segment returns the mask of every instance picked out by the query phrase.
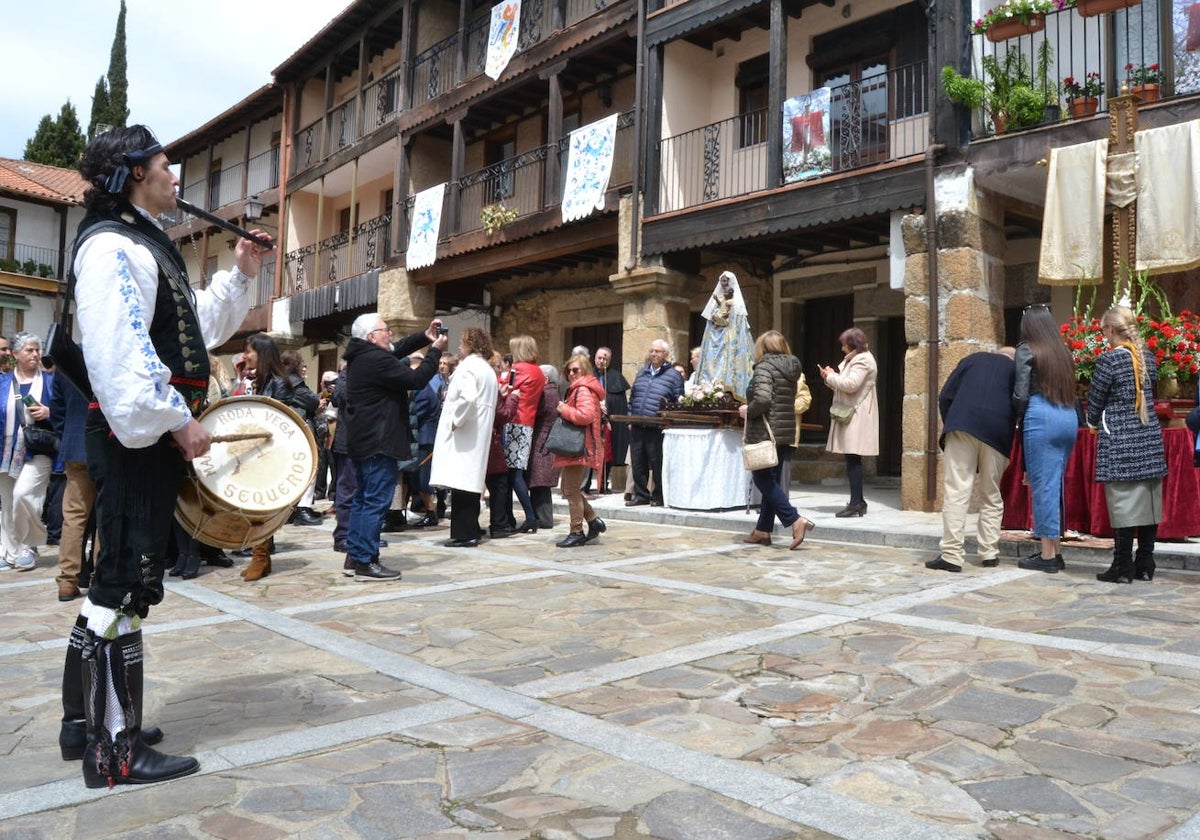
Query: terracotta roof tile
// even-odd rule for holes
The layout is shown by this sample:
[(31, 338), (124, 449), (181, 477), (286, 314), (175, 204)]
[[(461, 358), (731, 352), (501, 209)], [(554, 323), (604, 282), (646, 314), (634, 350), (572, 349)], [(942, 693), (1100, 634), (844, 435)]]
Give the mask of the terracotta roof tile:
[(4, 158), (0, 158), (0, 192), (11, 193), (70, 204), (79, 204), (88, 185), (77, 171), (63, 168)]

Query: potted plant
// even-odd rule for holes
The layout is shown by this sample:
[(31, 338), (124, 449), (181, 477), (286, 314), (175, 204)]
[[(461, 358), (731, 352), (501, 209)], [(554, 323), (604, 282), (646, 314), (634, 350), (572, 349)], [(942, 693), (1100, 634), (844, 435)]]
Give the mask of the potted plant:
[(1033, 75), (1028, 59), (1021, 51), (1010, 51), (1001, 59), (993, 55), (986, 55), (981, 58), (981, 65), (987, 80), (985, 99), (998, 135), (1010, 129), (1018, 130), (1042, 123), (1045, 117), (1046, 93), (1034, 88)]
[(1011, 0), (988, 10), (970, 25), (970, 31), (974, 34), (984, 34), (991, 42), (998, 42), (1022, 35), (1040, 31), (1044, 28), (1046, 14), (1074, 6), (1076, 0)]
[(1158, 63), (1136, 66), (1132, 63), (1126, 63), (1125, 68), (1129, 92), (1140, 97), (1143, 103), (1157, 101), (1160, 97), (1160, 87), (1164, 82), (1164, 75)]
[(488, 236), (492, 235), (502, 227), (516, 219), (519, 214), (516, 208), (510, 208), (501, 203), (484, 206), (481, 210), (480, 218), (482, 227)]
[(985, 103), (986, 86), (983, 80), (961, 75), (950, 66), (946, 64), (941, 71), (941, 79), (943, 88), (948, 98), (952, 101), (970, 109), (982, 108)]
[(1075, 7), (1081, 17), (1091, 17), (1140, 4), (1142, 0), (1077, 0)]
[(1090, 72), (1081, 83), (1071, 76), (1065, 77), (1063, 81), (1063, 90), (1068, 102), (1072, 117), (1077, 119), (1094, 115), (1098, 109), (1099, 98), (1104, 92), (1099, 72)]

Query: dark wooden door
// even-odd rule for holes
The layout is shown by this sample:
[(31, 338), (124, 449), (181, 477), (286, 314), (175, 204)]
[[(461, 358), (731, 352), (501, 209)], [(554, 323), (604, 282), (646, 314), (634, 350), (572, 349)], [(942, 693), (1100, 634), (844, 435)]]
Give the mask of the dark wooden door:
[(811, 299), (805, 302), (803, 344), (799, 354), (812, 396), (812, 404), (805, 416), (805, 421), (822, 425), (823, 430), (803, 431), (802, 443), (821, 443), (827, 439), (827, 425), (829, 421), (829, 408), (832, 402), (832, 391), (823, 384), (818, 371), (819, 367), (825, 365), (837, 367), (843, 357), (838, 339), (842, 332), (853, 325), (853, 295), (845, 295), (833, 297)]
[(621, 367), (621, 357), (623, 337), (623, 325), (619, 322), (614, 323), (576, 327), (571, 330), (570, 347), (566, 348), (568, 353), (572, 346), (582, 345), (587, 347), (593, 358), (597, 349), (602, 346), (610, 348), (612, 352), (612, 360), (610, 364), (610, 369), (619, 371)]
[(879, 336), (879, 346), (874, 350), (878, 367), (877, 394), (880, 413), (880, 452), (877, 464), (877, 473), (881, 475), (900, 475), (903, 449), (901, 424), (904, 392), (904, 365), (907, 348), (903, 317), (893, 317), (882, 321)]

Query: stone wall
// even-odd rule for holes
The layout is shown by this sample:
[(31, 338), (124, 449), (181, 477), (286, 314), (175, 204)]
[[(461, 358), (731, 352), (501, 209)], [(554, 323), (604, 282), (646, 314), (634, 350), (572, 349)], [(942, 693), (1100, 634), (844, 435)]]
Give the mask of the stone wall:
[[(937, 295), (938, 304), (936, 380), (938, 391), (956, 365), (970, 353), (997, 349), (1004, 341), (1005, 244), (1001, 208), (988, 194), (976, 193), (968, 206), (957, 206), (938, 212)], [(905, 249), (905, 327), (909, 347), (905, 361), (905, 389), (902, 436), (903, 450), (901, 493), (904, 509), (940, 509), (940, 458), (927, 450), (930, 424), (937, 430), (936, 401), (930, 413), (929, 366), (933, 364), (929, 320), (930, 295), (928, 271), (927, 215), (908, 215), (903, 221), (903, 241)], [(929, 457), (937, 459), (933, 500), (927, 494)]]

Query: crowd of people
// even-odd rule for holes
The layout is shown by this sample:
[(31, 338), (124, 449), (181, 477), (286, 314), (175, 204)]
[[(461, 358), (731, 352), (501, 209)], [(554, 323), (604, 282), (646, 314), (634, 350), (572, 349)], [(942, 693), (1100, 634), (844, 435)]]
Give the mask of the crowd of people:
[[(590, 483), (607, 490), (612, 466), (630, 463), (626, 505), (663, 505), (663, 403), (681, 398), (685, 383), (664, 340), (652, 341), (631, 385), (614, 367), (611, 348), (574, 348), (560, 367), (542, 364), (535, 339), (516, 335), (502, 354), (483, 328), (463, 329), (453, 356), (447, 328), (435, 317), (425, 330), (397, 339), (377, 312), (356, 318), (340, 370), (321, 372), (319, 395), (307, 386), (303, 361), (260, 332), (245, 339), (233, 378), (208, 351), (228, 341), (247, 316), (250, 285), (272, 243), (263, 231), (248, 231), (235, 246), (234, 266), (194, 289), (182, 257), (155, 220), (174, 208), (178, 182), (161, 145), (143, 125), (98, 134), (82, 156), (85, 214), (74, 243), (68, 300), (76, 304), (80, 347), (50, 364), (37, 337), (24, 331), (0, 342), (3, 436), (0, 458), (0, 564), (24, 572), (37, 566), (39, 546), (60, 541), (59, 600), (84, 599), (68, 640), (63, 672), (60, 746), (64, 760), (80, 760), (88, 788), (162, 781), (195, 773), (198, 760), (155, 750), (165, 733), (143, 721), (143, 621), (163, 597), (166, 574), (195, 577), (202, 562), (233, 565), (174, 522), (186, 462), (208, 454), (214, 439), (198, 419), (209, 401), (242, 394), (279, 400), (312, 429), (333, 472), (334, 548), (345, 555), (343, 573), (361, 581), (393, 581), (401, 574), (379, 562), (390, 510), (412, 508), (418, 528), (436, 525), (449, 507), (449, 548), (479, 546), (482, 495), (488, 493), (490, 539), (552, 527), (551, 488), (557, 485), (569, 509), (569, 529), (555, 545), (566, 550), (596, 541), (607, 529), (590, 504)], [(1018, 565), (1050, 573), (1060, 569), (1062, 477), (1077, 429), (1072, 364), (1048, 309), (1034, 305), (1022, 316), (1021, 343), (1009, 354), (978, 354), (962, 361), (940, 393), (947, 467), (942, 555), (925, 565), (948, 572), (961, 570), (963, 521), (973, 484), (982, 483), (979, 542), (984, 565), (995, 565), (1000, 503), (997, 485), (1015, 429), (1022, 435), (1040, 551)], [(1161, 433), (1149, 410), (1157, 371), (1128, 309), (1113, 307), (1101, 320), (1111, 349), (1098, 359), (1085, 418), (1098, 434), (1096, 480), (1103, 483), (1115, 534), (1113, 564), (1098, 579), (1123, 583), (1154, 578), (1154, 545), (1166, 470)], [(771, 439), (774, 452), (752, 471), (763, 502), (748, 543), (769, 546), (775, 518), (791, 531), (790, 550), (800, 547), (815, 524), (793, 507), (786, 493), (798, 422), (812, 399), (800, 366), (783, 335), (771, 330), (757, 337), (742, 407), (747, 447)], [(833, 395), (827, 450), (844, 455), (851, 498), (838, 517), (865, 516), (862, 458), (878, 454), (877, 365), (862, 331), (852, 327), (838, 337), (845, 358), (818, 371)], [(712, 330), (704, 347), (743, 347), (744, 306), (733, 275), (723, 275), (706, 312)], [(242, 578), (255, 580), (271, 573), (271, 540), (252, 544)], [(306, 488), (291, 521), (313, 525), (312, 499), (330, 483), (322, 474)]]

